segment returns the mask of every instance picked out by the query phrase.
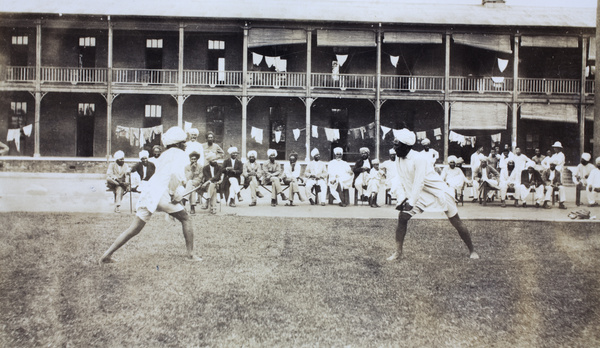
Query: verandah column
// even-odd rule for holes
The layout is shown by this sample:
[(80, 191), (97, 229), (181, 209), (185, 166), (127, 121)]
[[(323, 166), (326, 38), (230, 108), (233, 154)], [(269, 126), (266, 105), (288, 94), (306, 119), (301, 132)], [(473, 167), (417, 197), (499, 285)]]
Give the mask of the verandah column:
[(305, 124), (306, 131), (305, 138), (306, 156), (305, 158), (306, 162), (310, 162), (311, 140), (311, 107), (314, 100), (311, 96), (312, 76), (311, 78), (312, 66), (312, 30), (308, 29), (306, 32), (307, 43), (306, 70), (306, 92), (305, 111), (306, 109)]
[(380, 157), (380, 148), (381, 116), (381, 57), (382, 59), (381, 36), (382, 33), (381, 28), (381, 23), (379, 23), (379, 28), (377, 32), (377, 53), (376, 76), (377, 81), (376, 90), (375, 117), (375, 123), (376, 131), (375, 129), (376, 145), (375, 143), (376, 151), (375, 155), (378, 160)]
[(36, 74), (35, 83), (35, 102), (34, 125), (34, 157), (40, 157), (40, 128), (41, 102), (42, 97), (41, 90), (41, 51), (42, 47), (41, 38), (41, 19), (36, 22), (36, 63), (35, 70)]
[(243, 43), (242, 58), (243, 62), (242, 73), (242, 91), (241, 104), (242, 108), (241, 143), (241, 150), (242, 156), (244, 159), (247, 155), (247, 106), (249, 101), (247, 95), (248, 91), (247, 87), (248, 81), (248, 40), (249, 28), (246, 22), (244, 26), (243, 37)]
[(582, 40), (581, 81), (580, 92), (579, 115), (579, 154), (582, 154), (585, 150), (585, 110), (586, 88), (586, 76), (588, 37), (584, 36)]
[(518, 97), (518, 83), (519, 85), (518, 76), (518, 71), (519, 63), (518, 65), (519, 56), (520, 36), (516, 35), (514, 38), (514, 45), (513, 68), (513, 81), (512, 104), (512, 121), (511, 144), (512, 150), (516, 149), (517, 143), (517, 130)]
[(178, 127), (183, 127), (183, 105), (185, 101), (183, 94), (183, 75), (184, 53), (184, 26), (183, 22), (180, 22), (179, 29), (179, 39), (178, 62), (178, 94), (177, 98), (178, 110)]
[(448, 158), (449, 146), (449, 106), (450, 104), (448, 100), (449, 96), (449, 85), (450, 81), (449, 77), (450, 73), (450, 44), (451, 34), (446, 32), (445, 37), (445, 59), (444, 82), (444, 127), (443, 125), (444, 133), (444, 139), (443, 160), (445, 164)]
[(107, 135), (106, 142), (107, 160), (110, 159), (111, 153), (112, 125), (112, 113), (113, 97), (112, 93), (113, 73), (112, 67), (113, 65), (112, 61), (113, 59), (113, 26), (109, 15), (108, 20), (108, 33), (107, 72), (107, 93), (106, 97), (107, 107)]

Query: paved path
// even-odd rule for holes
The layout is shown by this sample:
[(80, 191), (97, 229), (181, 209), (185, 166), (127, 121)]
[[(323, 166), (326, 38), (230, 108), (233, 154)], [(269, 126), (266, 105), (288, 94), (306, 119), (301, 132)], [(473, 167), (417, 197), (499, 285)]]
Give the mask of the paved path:
[[(26, 211), (39, 212), (71, 212), (94, 213), (113, 213), (112, 193), (106, 191), (104, 175), (92, 174), (26, 173), (0, 173), (0, 212)], [(318, 206), (297, 202), (298, 206), (292, 207), (284, 206), (282, 202), (276, 207), (271, 207), (268, 195), (258, 201), (258, 206), (249, 207), (250, 199), (248, 190), (243, 190), (241, 196), (245, 199), (234, 208), (222, 203), (218, 214), (249, 216), (314, 217), (358, 218), (362, 219), (377, 218), (397, 219), (397, 212), (392, 205), (375, 209), (365, 205), (342, 207), (336, 205)], [(567, 210), (560, 210), (556, 204), (552, 209), (537, 209), (533, 207), (524, 208), (520, 207), (516, 208), (509, 204), (507, 208), (501, 208), (497, 202), (484, 207), (476, 203), (465, 202), (463, 206), (459, 205), (459, 214), (464, 219), (486, 219), (544, 221), (573, 221), (566, 216), (571, 211), (578, 209), (575, 205), (575, 187), (567, 187)], [(417, 216), (421, 219), (436, 218), (446, 218), (442, 212), (428, 212)], [(129, 194), (123, 199), (122, 214), (129, 214)], [(591, 211), (592, 215), (600, 218), (600, 208), (582, 207)], [(208, 212), (198, 209), (195, 217), (200, 218)], [(132, 207), (134, 208), (139, 194), (132, 194)]]

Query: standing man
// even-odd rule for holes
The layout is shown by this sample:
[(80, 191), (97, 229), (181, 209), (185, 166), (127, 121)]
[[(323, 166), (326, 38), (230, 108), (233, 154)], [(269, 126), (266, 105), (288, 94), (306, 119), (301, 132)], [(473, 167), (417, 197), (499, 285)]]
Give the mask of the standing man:
[(202, 259), (194, 254), (194, 236), (193, 225), (184, 208), (180, 203), (184, 190), (182, 185), (185, 179), (184, 169), (189, 160), (184, 151), (186, 136), (185, 132), (179, 127), (172, 127), (163, 135), (162, 140), (167, 149), (160, 158), (157, 170), (148, 183), (148, 189), (142, 192), (136, 208), (136, 216), (129, 227), (121, 234), (103, 255), (100, 260), (103, 263), (115, 262), (111, 255), (141, 231), (154, 212), (163, 211), (169, 214), (181, 222), (185, 241), (188, 261), (202, 261)]
[(430, 148), (431, 142), (428, 138), (425, 138), (421, 140), (421, 144), (423, 147), (423, 152), (426, 156), (426, 157), (433, 167), (435, 168), (435, 164), (437, 160), (439, 157), (439, 152), (434, 149)]
[(277, 206), (277, 195), (281, 195), (281, 198), (283, 201), (288, 200), (283, 192), (282, 193), (281, 180), (282, 172), (281, 165), (275, 160), (277, 156), (277, 151), (273, 149), (269, 149), (267, 152), (269, 160), (263, 164), (263, 175), (262, 184), (271, 184), (272, 188), (271, 197), (271, 204), (273, 207)]
[(558, 141), (556, 141), (552, 146), (554, 153), (551, 158), (551, 160), (555, 160), (556, 162), (556, 169), (561, 172), (565, 164), (565, 156), (563, 152), (562, 153), (563, 149), (562, 144)]
[[(471, 155), (470, 160), (471, 173), (471, 177), (473, 184), (475, 181), (475, 170), (480, 167), (480, 160), (481, 160), (484, 148), (483, 146), (478, 146), (476, 152)], [(473, 202), (477, 202), (479, 197), (475, 194), (477, 193), (478, 195), (478, 191), (474, 183), (473, 185), (472, 192)]]
[(397, 175), (396, 154), (394, 149), (392, 147), (389, 151), (389, 159), (383, 162), (380, 166), (385, 172), (385, 188), (386, 192), (389, 192), (390, 197), (396, 198), (397, 194), (396, 192), (398, 188), (396, 184), (398, 182), (394, 179)]
[[(313, 197), (318, 193), (319, 201), (321, 206), (326, 205), (325, 200), (327, 189), (327, 167), (325, 163), (320, 160), (320, 154), (318, 149), (314, 148), (311, 152), (313, 160), (309, 162), (305, 171), (305, 176), (307, 179), (305, 189), (311, 205), (315, 205), (315, 200)], [(312, 192), (313, 188), (315, 191), (315, 195)]]
[(257, 202), (257, 197), (262, 199), (263, 195), (258, 190), (259, 185), (260, 185), (259, 181), (262, 176), (261, 165), (257, 161), (256, 163), (257, 151), (252, 150), (247, 153), (248, 160), (243, 166), (244, 186), (250, 188), (251, 196), (251, 202), (249, 206), (256, 206)]
[(515, 166), (515, 170), (519, 173), (525, 170), (525, 166), (530, 160), (526, 155), (522, 154), (520, 147), (516, 147), (515, 150), (512, 160), (514, 161)]
[(588, 192), (589, 207), (598, 207), (600, 200), (600, 157), (597, 157), (595, 161), (596, 167), (590, 174), (588, 178), (587, 190)]
[(531, 160), (536, 164), (535, 169), (541, 172), (543, 172), (544, 169), (542, 163), (543, 162), (545, 157), (541, 152), (540, 148), (535, 148), (534, 152), (534, 156), (532, 156)]
[[(206, 158), (209, 153), (214, 153), (216, 157), (217, 160), (223, 159), (224, 155), (224, 151), (222, 149), (218, 144), (214, 143), (214, 133), (210, 131), (206, 134), (206, 138), (207, 142), (201, 144), (204, 151), (204, 157)], [(205, 160), (204, 166), (208, 164), (208, 160)]]
[(159, 145), (154, 145), (152, 148), (151, 156), (149, 157), (149, 161), (156, 165), (157, 162), (162, 152), (162, 147)]
[(241, 175), (243, 171), (243, 165), (240, 160), (237, 159), (239, 153), (237, 147), (229, 147), (228, 152), (230, 158), (225, 160), (223, 164), (224, 176), (224, 192), (229, 192), (227, 199), (230, 207), (235, 207), (235, 197), (237, 196), (239, 202), (242, 202), (243, 200), (240, 193), (241, 189), (240, 185), (241, 179)]
[(198, 153), (200, 157), (199, 156), (198, 162), (202, 168), (205, 164), (205, 154), (203, 146), (197, 140), (199, 133), (198, 129), (192, 128), (188, 130), (189, 141), (186, 142), (186, 148), (185, 150), (188, 155), (194, 152)]
[(109, 190), (113, 191), (115, 204), (114, 212), (119, 214), (123, 195), (128, 191), (129, 185), (127, 175), (130, 171), (129, 165), (125, 164), (124, 156), (125, 158), (124, 152), (119, 150), (114, 155), (115, 162), (109, 164), (107, 171), (107, 175), (106, 184)]
[(549, 202), (552, 198), (553, 193), (558, 190), (559, 196), (559, 209), (567, 209), (564, 204), (566, 197), (565, 189), (562, 182), (561, 177), (561, 172), (556, 169), (556, 160), (552, 159), (550, 163), (550, 168), (544, 171), (543, 176), (543, 180), (546, 190), (544, 203), (542, 208), (550, 209)]
[(454, 197), (454, 193), (429, 164), (428, 159), (421, 154), (412, 150), (417, 138), (414, 133), (405, 128), (399, 131), (395, 146), (395, 150), (397, 155), (398, 179), (400, 187), (400, 195), (396, 209), (400, 211), (395, 235), (396, 243), (396, 251), (386, 260), (391, 261), (399, 259), (403, 251), (403, 245), (409, 220), (415, 215), (432, 206), (440, 206), (444, 211), (450, 222), (455, 228), (468, 249), (472, 259), (479, 259), (478, 255), (474, 250), (469, 231), (458, 215), (458, 211)]
[(369, 197), (369, 206), (373, 208), (377, 208), (381, 207), (377, 203), (378, 195), (381, 186), (385, 181), (385, 171), (380, 168), (378, 159), (373, 159), (372, 162), (373, 168), (370, 170), (368, 178), (368, 185), (367, 190)]
[(359, 149), (361, 157), (355, 164), (354, 168), (352, 170), (354, 173), (354, 179), (352, 185), (357, 191), (357, 197), (362, 201), (364, 201), (364, 192), (367, 188), (367, 183), (369, 172), (372, 167), (371, 159), (369, 158), (370, 154), (370, 150), (366, 147), (363, 147)]

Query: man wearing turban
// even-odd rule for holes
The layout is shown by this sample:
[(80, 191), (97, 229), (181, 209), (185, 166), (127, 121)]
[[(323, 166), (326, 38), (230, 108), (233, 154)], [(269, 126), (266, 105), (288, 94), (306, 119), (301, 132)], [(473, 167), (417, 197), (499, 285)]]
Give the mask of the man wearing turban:
[(535, 191), (534, 195), (536, 203), (536, 206), (540, 206), (543, 201), (544, 197), (544, 189), (543, 182), (542, 178), (540, 174), (535, 168), (535, 162), (531, 161), (526, 164), (526, 169), (521, 172), (520, 184), (518, 192), (519, 192), (519, 197), (522, 201), (522, 206), (525, 207), (527, 206), (526, 199), (530, 191)]
[(218, 163), (216, 154), (211, 152), (206, 155), (206, 160), (208, 163), (203, 169), (203, 183), (201, 187), (201, 191), (208, 193), (208, 201), (207, 205), (202, 207), (209, 209), (211, 214), (216, 214), (216, 207), (217, 197), (220, 193), (220, 189), (223, 178), (223, 174), (222, 167)]
[(290, 190), (289, 203), (286, 203), (286, 206), (294, 206), (293, 199), (294, 201), (294, 195), (297, 194), (300, 201), (302, 202), (305, 200), (302, 196), (300, 192), (299, 184), (303, 183), (304, 180), (301, 176), (301, 166), (297, 163), (298, 155), (296, 152), (291, 152), (289, 156), (289, 162), (284, 164), (283, 172), (283, 176), (282, 176), (284, 184), (289, 185)]
[(462, 170), (456, 167), (457, 157), (452, 155), (447, 158), (448, 166), (443, 169), (441, 174), (442, 180), (446, 182), (455, 192), (455, 197), (458, 197), (462, 192), (463, 188), (465, 184), (465, 176)]
[(352, 169), (354, 175), (354, 179), (352, 185), (356, 189), (357, 195), (361, 201), (367, 200), (364, 194), (367, 188), (369, 172), (373, 166), (372, 165), (370, 157), (370, 151), (367, 147), (363, 147), (359, 149), (361, 158), (357, 161)]
[(189, 160), (184, 151), (186, 138), (185, 132), (180, 127), (172, 127), (161, 137), (166, 150), (159, 158), (156, 172), (148, 182), (147, 188), (140, 195), (136, 208), (136, 215), (130, 226), (120, 235), (99, 260), (104, 263), (115, 262), (111, 255), (140, 232), (156, 210), (165, 212), (181, 222), (185, 241), (188, 261), (202, 261), (202, 259), (194, 254), (194, 232), (192, 222), (184, 208), (180, 203), (184, 197), (185, 167)]
[(227, 201), (230, 207), (235, 207), (235, 199), (237, 195), (239, 203), (243, 201), (240, 193), (241, 189), (240, 185), (242, 172), (243, 172), (243, 165), (241, 161), (237, 159), (239, 153), (237, 147), (230, 147), (227, 152), (231, 156), (223, 162), (223, 170), (224, 174), (223, 185), (223, 190), (227, 196)]
[(315, 198), (317, 197), (317, 191), (318, 193), (318, 200), (322, 206), (326, 205), (325, 200), (327, 189), (327, 166), (325, 162), (320, 161), (320, 154), (318, 149), (314, 148), (311, 152), (313, 160), (309, 162), (305, 170), (305, 177), (307, 178), (306, 185), (306, 194), (309, 198), (310, 205), (316, 204)]
[(402, 255), (404, 239), (406, 234), (409, 220), (416, 214), (420, 213), (433, 206), (441, 207), (469, 250), (470, 258), (479, 259), (478, 255), (474, 250), (470, 234), (467, 228), (459, 217), (453, 190), (446, 184), (430, 164), (429, 160), (421, 153), (412, 150), (416, 140), (415, 133), (404, 128), (398, 132), (394, 147), (397, 155), (398, 180), (400, 186), (398, 204), (396, 209), (400, 211), (396, 231), (396, 251), (387, 260), (391, 261), (399, 259)]
[(258, 190), (260, 185), (259, 180), (263, 176), (262, 171), (260, 164), (256, 162), (257, 152), (252, 150), (247, 153), (248, 160), (243, 166), (244, 186), (250, 188), (251, 198), (251, 202), (249, 206), (256, 206), (257, 202), (257, 197), (261, 198), (263, 197), (262, 193)]
[(271, 193), (271, 206), (277, 206), (277, 195), (281, 195), (281, 199), (284, 201), (288, 199), (282, 191), (281, 182), (282, 173), (282, 169), (280, 163), (276, 159), (277, 155), (277, 151), (273, 149), (270, 149), (266, 152), (270, 160), (263, 164), (263, 168), (262, 173), (263, 173), (262, 184), (271, 184), (272, 188)]
[[(131, 170), (132, 174), (132, 191), (142, 192), (148, 181), (153, 175), (156, 169), (155, 164), (149, 161), (149, 155), (148, 151), (144, 150), (139, 153), (140, 161), (133, 166)], [(137, 176), (139, 180), (135, 186), (133, 176)]]
[[(342, 159), (343, 154), (343, 150), (341, 147), (337, 147), (333, 150), (335, 158), (328, 163), (328, 177), (330, 193), (334, 200), (333, 204), (338, 204), (343, 207), (346, 207), (349, 203), (349, 188), (351, 187), (353, 180), (353, 173), (349, 164)], [(340, 197), (340, 193), (342, 194), (342, 198)]]
[(129, 190), (129, 184), (127, 174), (130, 173), (130, 167), (125, 163), (124, 152), (119, 150), (115, 152), (114, 157), (115, 162), (110, 163), (107, 172), (106, 184), (109, 190), (113, 191), (115, 206), (114, 211), (119, 214), (123, 195)]

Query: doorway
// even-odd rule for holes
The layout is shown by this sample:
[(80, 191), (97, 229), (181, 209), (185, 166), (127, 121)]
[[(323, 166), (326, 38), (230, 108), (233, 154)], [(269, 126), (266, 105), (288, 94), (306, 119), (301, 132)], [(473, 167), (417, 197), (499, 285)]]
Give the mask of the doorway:
[(91, 103), (78, 103), (77, 122), (77, 149), (76, 153), (77, 157), (92, 157), (93, 155), (94, 132), (95, 116), (95, 104)]

